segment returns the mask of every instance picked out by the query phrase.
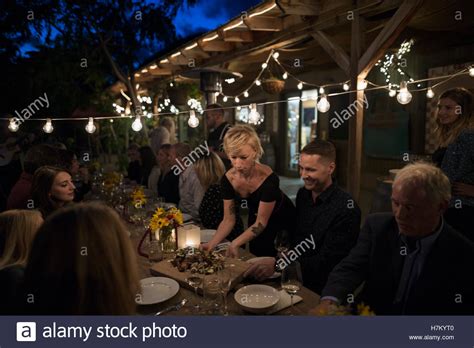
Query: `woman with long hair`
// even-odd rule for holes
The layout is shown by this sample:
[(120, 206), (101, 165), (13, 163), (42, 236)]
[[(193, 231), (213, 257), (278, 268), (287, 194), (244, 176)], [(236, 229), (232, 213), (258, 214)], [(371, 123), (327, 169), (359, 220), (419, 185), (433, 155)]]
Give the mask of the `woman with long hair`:
[[(205, 193), (199, 208), (199, 217), (203, 226), (208, 229), (217, 229), (224, 216), (224, 211), (222, 194), (220, 182), (225, 172), (225, 167), (223, 162), (217, 154), (211, 151), (208, 156), (204, 156), (199, 158), (194, 165), (194, 168), (200, 183), (204, 189)], [(236, 222), (234, 227), (228, 237), (230, 239), (234, 239), (243, 232), (243, 223), (237, 208), (236, 213)]]
[[(109, 207), (95, 203), (78, 203), (56, 212), (48, 218), (38, 232), (34, 241), (25, 275), (25, 312), (31, 314), (72, 315), (130, 315), (136, 312), (135, 299), (139, 290), (138, 270), (136, 256), (127, 232), (118, 215)], [(34, 296), (34, 301), (27, 301), (28, 297)]]
[(453, 196), (448, 209), (445, 214), (445, 218), (448, 223), (474, 242), (474, 233), (472, 227), (474, 223), (474, 104), (474, 98), (471, 92), (463, 88), (454, 88), (443, 92), (439, 98), (437, 118), (437, 136), (439, 147), (433, 155), (433, 162), (439, 166), (448, 177), (452, 185)]
[(223, 175), (221, 180), (224, 209), (224, 217), (211, 241), (203, 245), (203, 249), (212, 249), (230, 234), (236, 223), (236, 205), (246, 206), (249, 210), (248, 221), (248, 229), (241, 233), (237, 238), (233, 239), (227, 251), (228, 256), (236, 257), (239, 253), (239, 248), (249, 242), (250, 252), (257, 256), (275, 256), (274, 240), (278, 232), (282, 230), (292, 231), (296, 214), (293, 202), (279, 189), (279, 178), (270, 167), (259, 162), (263, 152), (259, 137), (252, 127), (245, 125), (231, 127), (224, 137), (224, 150), (232, 163), (232, 168)]
[(24, 276), (24, 269), (27, 263), (32, 244), (37, 231), (43, 222), (41, 215), (38, 211), (32, 210), (10, 210), (0, 214), (0, 284), (2, 284), (0, 288), (0, 313), (5, 314), (12, 313), (13, 309), (12, 304)]
[(75, 187), (72, 181), (71, 175), (65, 170), (61, 168), (49, 166), (43, 166), (36, 170), (33, 178), (32, 191), (32, 196), (35, 208), (37, 208), (45, 218), (54, 211), (73, 201), (75, 196)]

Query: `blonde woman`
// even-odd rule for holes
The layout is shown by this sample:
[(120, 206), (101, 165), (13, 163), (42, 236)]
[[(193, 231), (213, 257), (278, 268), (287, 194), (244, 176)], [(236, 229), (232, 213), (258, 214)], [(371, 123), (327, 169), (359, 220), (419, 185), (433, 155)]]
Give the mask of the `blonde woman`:
[(279, 188), (279, 178), (270, 167), (259, 162), (263, 152), (258, 136), (254, 129), (244, 124), (230, 128), (224, 138), (224, 150), (232, 163), (232, 168), (226, 172), (221, 181), (224, 210), (224, 216), (213, 239), (202, 247), (206, 249), (212, 249), (230, 234), (236, 223), (236, 199), (241, 207), (248, 207), (249, 212), (248, 221), (249, 228), (232, 241), (228, 251), (228, 255), (234, 257), (238, 256), (240, 247), (249, 242), (251, 253), (257, 256), (275, 256), (274, 240), (277, 233), (282, 230), (290, 231), (294, 225), (295, 209), (291, 201)]
[[(224, 163), (216, 153), (210, 151), (209, 155), (199, 158), (194, 165), (194, 169), (201, 184), (204, 189), (205, 193), (199, 208), (199, 217), (202, 225), (208, 229), (217, 229), (224, 216), (224, 211), (222, 193), (220, 182), (225, 172)], [(243, 232), (243, 222), (239, 215), (239, 211), (237, 208), (236, 215), (236, 222), (234, 227), (228, 237), (230, 239), (234, 239)]]
[[(79, 203), (60, 210), (54, 213), (47, 219), (38, 232), (33, 245), (25, 275), (25, 294), (22, 298), (26, 314), (77, 315), (130, 315), (136, 312), (135, 299), (139, 290), (139, 283), (136, 256), (127, 232), (118, 215), (110, 208), (104, 205), (89, 203)], [(34, 295), (34, 302), (27, 300)]]
[(433, 155), (433, 160), (449, 178), (452, 185), (453, 196), (451, 200), (449, 209), (446, 211), (445, 218), (450, 225), (474, 241), (474, 235), (472, 227), (474, 223), (474, 108), (474, 98), (471, 92), (463, 88), (453, 88), (441, 94), (438, 104), (437, 122), (438, 126), (437, 132), (439, 147)]
[(24, 276), (24, 269), (28, 260), (28, 257), (34, 237), (43, 220), (39, 211), (17, 210), (10, 210), (0, 214), (0, 284), (3, 284), (0, 288), (0, 313), (5, 314), (10, 313), (12, 309), (11, 305), (22, 281)]

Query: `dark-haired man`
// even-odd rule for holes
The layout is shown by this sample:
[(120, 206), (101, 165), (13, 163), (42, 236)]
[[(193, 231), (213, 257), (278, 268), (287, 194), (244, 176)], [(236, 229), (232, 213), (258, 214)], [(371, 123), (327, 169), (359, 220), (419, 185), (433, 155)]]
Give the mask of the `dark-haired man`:
[[(341, 189), (332, 178), (335, 168), (336, 153), (334, 145), (328, 141), (316, 140), (304, 147), (301, 151), (299, 162), (300, 175), (304, 182), (304, 187), (298, 191), (296, 201), (296, 229), (291, 239), (291, 249), (287, 256), (273, 261), (277, 268), (283, 268), (294, 259), (298, 260), (302, 267), (304, 285), (319, 294), (326, 283), (329, 273), (350, 251), (357, 241), (360, 225), (361, 213), (359, 208), (350, 195)], [(254, 276), (258, 279), (265, 278), (273, 273), (270, 260), (265, 260), (260, 264), (253, 265), (246, 274)]]
[(224, 111), (221, 105), (217, 104), (209, 104), (205, 113), (207, 126), (210, 131), (208, 137), (207, 141), (209, 148), (219, 156), (223, 161), (227, 169), (229, 169), (231, 165), (229, 160), (223, 149), (223, 140), (226, 133), (229, 129), (232, 126), (224, 120)]

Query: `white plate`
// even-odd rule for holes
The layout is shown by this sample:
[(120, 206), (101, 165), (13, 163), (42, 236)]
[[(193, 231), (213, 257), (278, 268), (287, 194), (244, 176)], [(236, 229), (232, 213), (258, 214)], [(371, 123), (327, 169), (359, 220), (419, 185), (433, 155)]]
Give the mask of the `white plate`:
[(170, 278), (162, 277), (150, 277), (140, 280), (141, 290), (141, 296), (136, 299), (136, 303), (142, 305), (154, 304), (163, 302), (170, 299), (178, 293), (180, 287), (178, 283), (174, 280)]
[(186, 222), (192, 220), (192, 216), (190, 214), (182, 213), (183, 221), (184, 222)]
[(201, 243), (205, 243), (209, 242), (217, 231), (213, 229), (203, 229), (200, 231), (201, 235)]
[[(247, 261), (247, 262), (252, 264), (258, 262), (260, 260), (265, 259), (270, 257), (254, 257), (256, 258), (252, 258), (248, 260)], [(281, 276), (281, 273), (279, 272), (274, 272), (271, 276), (266, 279), (273, 279), (277, 278)]]
[(245, 310), (254, 313), (264, 313), (268, 311), (278, 303), (280, 299), (280, 295), (278, 291), (274, 288), (270, 286), (264, 285), (255, 284), (251, 285), (245, 286), (237, 291), (234, 296), (237, 303)]

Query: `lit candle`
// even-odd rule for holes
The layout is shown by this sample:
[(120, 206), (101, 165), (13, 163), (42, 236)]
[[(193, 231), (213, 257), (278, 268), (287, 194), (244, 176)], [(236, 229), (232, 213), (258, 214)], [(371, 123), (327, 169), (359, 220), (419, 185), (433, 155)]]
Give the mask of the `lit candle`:
[(195, 225), (190, 224), (185, 226), (181, 227), (178, 228), (178, 248), (183, 248), (191, 246), (194, 247), (199, 247), (200, 243), (200, 227)]

